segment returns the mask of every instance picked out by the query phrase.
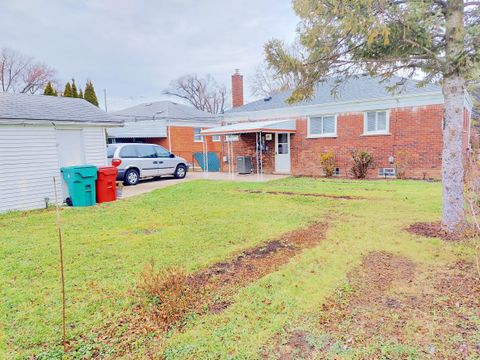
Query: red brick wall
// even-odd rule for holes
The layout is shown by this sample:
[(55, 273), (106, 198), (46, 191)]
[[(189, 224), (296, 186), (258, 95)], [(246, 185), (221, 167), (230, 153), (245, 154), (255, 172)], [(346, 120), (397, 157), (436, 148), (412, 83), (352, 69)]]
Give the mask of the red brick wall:
[[(335, 155), (335, 166), (340, 168), (340, 176), (349, 176), (349, 170), (352, 165), (350, 150), (365, 150), (372, 154), (375, 160), (375, 168), (370, 170), (369, 177), (374, 178), (378, 177), (378, 169), (384, 167), (396, 167), (398, 172), (402, 171), (407, 178), (441, 178), (442, 131), (443, 105), (433, 105), (429, 106), (391, 109), (389, 117), (389, 135), (375, 135), (363, 136), (364, 112), (346, 113), (337, 115), (337, 138), (307, 138), (307, 118), (297, 119), (296, 124), (297, 128), (296, 133), (291, 135), (291, 175), (322, 176), (323, 172), (319, 160), (319, 154), (329, 151), (333, 151)], [(249, 155), (254, 154), (255, 148), (255, 135), (251, 134), (249, 139), (244, 135), (236, 146), (235, 153)], [(274, 141), (270, 145), (270, 154), (266, 154), (264, 172), (274, 172)], [(468, 142), (468, 132), (469, 114), (465, 115), (465, 143), (467, 148)], [(394, 156), (395, 164), (389, 164), (389, 156)]]
[[(390, 122), (390, 135), (375, 135), (363, 136), (364, 112), (341, 114), (337, 116), (337, 138), (307, 139), (307, 119), (297, 119), (297, 133), (292, 138), (292, 174), (319, 176), (323, 174), (319, 161), (319, 153), (333, 151), (335, 155), (335, 165), (340, 168), (340, 176), (347, 176), (352, 163), (350, 151), (355, 149), (367, 151), (372, 154), (375, 160), (375, 168), (370, 170), (369, 177), (374, 178), (378, 176), (378, 169), (384, 167), (401, 167), (405, 172), (405, 176), (411, 178), (439, 178), (441, 174), (442, 129), (443, 107), (439, 105), (421, 107), (391, 109), (389, 118)], [(392, 166), (388, 160), (390, 156), (394, 156), (395, 162)]]
[[(253, 159), (253, 172), (256, 173), (257, 166), (256, 143), (256, 136), (255, 132), (250, 134), (244, 134), (239, 136), (239, 141), (232, 142), (233, 148), (233, 165), (236, 172), (236, 162), (237, 156), (251, 156)], [(274, 162), (275, 152), (274, 145), (275, 143), (273, 139), (272, 141), (265, 141), (265, 148), (262, 153), (262, 164), (264, 173), (274, 173)], [(223, 171), (227, 171), (228, 167), (228, 164), (224, 164)], [(224, 154), (227, 155), (226, 145), (224, 145)]]
[[(428, 178), (441, 179), (441, 159), (443, 143), (442, 135), (443, 113), (443, 105), (432, 105), (426, 106), (391, 109), (389, 116), (389, 135), (363, 135), (364, 119), (364, 113), (360, 112), (337, 114), (337, 138), (307, 138), (307, 118), (296, 119), (296, 133), (291, 135), (291, 174), (297, 176), (322, 176), (323, 172), (319, 160), (319, 155), (324, 152), (333, 151), (335, 155), (335, 166), (340, 168), (340, 177), (349, 176), (349, 171), (352, 165), (350, 150), (364, 150), (372, 154), (375, 160), (375, 167), (369, 171), (369, 178), (378, 178), (378, 169), (384, 167), (397, 169), (397, 173), (402, 172), (406, 178), (415, 178), (419, 179)], [(242, 155), (253, 156), (255, 169), (255, 134), (240, 135), (240, 141), (234, 143), (235, 156)], [(265, 152), (263, 159), (265, 173), (274, 173), (274, 141), (266, 141), (269, 150)], [(464, 140), (466, 151), (469, 143), (468, 137), (469, 131), (470, 114), (466, 111)], [(389, 156), (394, 156), (394, 164), (389, 164)]]
[[(171, 147), (171, 151), (175, 154), (186, 159), (189, 162), (193, 164), (194, 162), (193, 154), (196, 152), (203, 152), (202, 142), (194, 142), (194, 127), (176, 126), (170, 126)], [(206, 137), (208, 146), (208, 152), (216, 152), (221, 162), (222, 152), (222, 142), (213, 142), (211, 136)], [(159, 144), (169, 150), (168, 131), (167, 129), (167, 138), (156, 138), (146, 139), (144, 141)], [(194, 166), (198, 166), (197, 162)]]

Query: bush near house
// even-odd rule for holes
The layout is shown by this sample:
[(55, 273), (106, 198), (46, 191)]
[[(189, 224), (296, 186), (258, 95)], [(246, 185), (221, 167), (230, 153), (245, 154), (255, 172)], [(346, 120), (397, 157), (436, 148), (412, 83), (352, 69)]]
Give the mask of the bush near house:
[(374, 159), (372, 155), (366, 151), (352, 150), (351, 155), (353, 160), (353, 164), (350, 170), (353, 177), (357, 179), (363, 179), (367, 177), (368, 170), (374, 167)]
[(331, 151), (320, 154), (320, 163), (322, 167), (324, 173), (326, 177), (332, 177), (333, 174), (335, 169), (334, 160), (334, 153)]

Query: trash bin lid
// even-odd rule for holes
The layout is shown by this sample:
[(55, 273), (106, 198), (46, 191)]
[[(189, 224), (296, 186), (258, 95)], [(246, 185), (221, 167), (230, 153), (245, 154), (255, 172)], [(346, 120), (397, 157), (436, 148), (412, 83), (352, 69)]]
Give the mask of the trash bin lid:
[(99, 174), (108, 175), (115, 175), (115, 177), (118, 173), (118, 169), (115, 167), (111, 166), (107, 166), (105, 167), (99, 167), (98, 170)]
[(93, 165), (75, 165), (77, 166), (62, 167), (61, 170), (62, 173), (71, 174), (75, 174), (79, 175), (83, 177), (95, 177), (96, 179), (97, 173), (97, 167)]

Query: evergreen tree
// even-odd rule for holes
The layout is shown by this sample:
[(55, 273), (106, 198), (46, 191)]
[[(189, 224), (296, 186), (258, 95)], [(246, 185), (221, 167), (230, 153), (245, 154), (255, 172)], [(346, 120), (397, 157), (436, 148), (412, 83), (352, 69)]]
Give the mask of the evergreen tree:
[(63, 94), (64, 97), (73, 97), (72, 90), (72, 88), (70, 82), (67, 82), (65, 86), (65, 88)]
[(85, 88), (84, 97), (85, 100), (89, 102), (98, 107), (99, 105), (97, 97), (95, 92), (94, 87), (91, 81), (87, 81)]
[(464, 119), (465, 81), (472, 80), (475, 71), (480, 68), (480, 2), (471, 0), (420, 0), (414, 1), (394, 0), (357, 0), (343, 1), (321, 0), (293, 0), (293, 8), (302, 21), (297, 28), (300, 50), (300, 54), (292, 54), (281, 40), (271, 40), (265, 47), (268, 63), (279, 75), (292, 74), (299, 80), (288, 101), (299, 102), (314, 95), (315, 85), (329, 77), (335, 77), (338, 85), (344, 80), (365, 72), (387, 80), (398, 74), (410, 77), (423, 75), (420, 85), (439, 80), (443, 86), (444, 102), (444, 119), (442, 169), (443, 203), (442, 212), (442, 227), (449, 233), (462, 230), (466, 219), (464, 208), (463, 123)]
[(84, 95), (82, 89), (80, 88), (78, 92), (78, 98), (79, 98), (83, 99), (84, 97)]
[(72, 97), (77, 98), (78, 96), (77, 88), (75, 82), (75, 81), (72, 77), (72, 86), (71, 84), (72, 92)]
[(44, 94), (42, 95), (53, 96), (57, 96), (56, 90), (53, 87), (50, 81), (49, 80), (44, 90)]

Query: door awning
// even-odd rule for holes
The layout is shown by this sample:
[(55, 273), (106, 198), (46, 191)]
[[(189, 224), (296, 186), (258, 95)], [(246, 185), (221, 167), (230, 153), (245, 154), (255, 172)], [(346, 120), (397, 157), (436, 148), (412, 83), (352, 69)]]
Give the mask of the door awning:
[(202, 130), (200, 134), (205, 136), (214, 135), (221, 135), (242, 134), (263, 132), (270, 133), (294, 133), (296, 130), (296, 125), (295, 120), (273, 120), (267, 121), (245, 122)]

